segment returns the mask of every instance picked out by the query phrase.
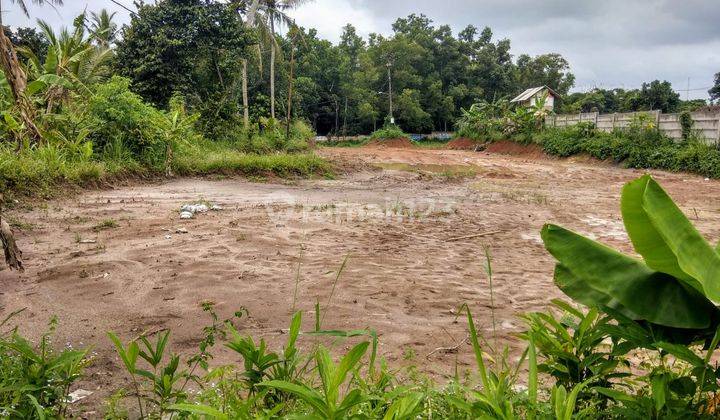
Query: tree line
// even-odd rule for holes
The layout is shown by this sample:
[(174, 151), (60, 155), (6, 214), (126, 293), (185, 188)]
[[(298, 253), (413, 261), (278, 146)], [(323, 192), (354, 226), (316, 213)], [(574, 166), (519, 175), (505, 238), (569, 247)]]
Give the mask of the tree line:
[[(234, 0), (227, 2), (208, 0), (165, 0), (150, 4), (139, 4), (129, 23), (120, 28), (112, 21), (113, 15), (106, 12), (74, 24), (86, 27), (90, 22), (103, 30), (103, 43), (111, 52), (107, 58), (110, 73), (128, 77), (132, 82), (132, 89), (152, 105), (167, 109), (174, 95), (182, 95), (190, 110), (200, 114), (199, 125), (209, 138), (227, 138), (236, 135), (239, 128), (250, 129), (250, 125), (262, 125), (264, 119), (304, 119), (320, 134), (347, 135), (372, 132), (392, 119), (407, 132), (453, 131), (463, 110), (478, 102), (511, 98), (529, 87), (547, 85), (562, 96), (557, 112), (620, 112), (655, 109), (671, 112), (704, 105), (704, 101), (682, 101), (669, 82), (655, 80), (635, 90), (595, 90), (585, 93), (570, 93), (575, 80), (567, 60), (558, 53), (512, 56), (510, 39), (496, 39), (491, 29), (469, 25), (455, 35), (449, 25), (437, 25), (424, 14), (412, 14), (394, 21), (391, 35), (371, 34), (363, 39), (352, 24), (345, 25), (339, 42), (335, 43), (320, 38), (316, 29), (298, 27), (292, 18), (292, 9), (304, 2), (300, 0)], [(34, 53), (40, 66), (50, 44), (46, 31), (24, 28), (7, 30), (8, 40), (19, 48)]]

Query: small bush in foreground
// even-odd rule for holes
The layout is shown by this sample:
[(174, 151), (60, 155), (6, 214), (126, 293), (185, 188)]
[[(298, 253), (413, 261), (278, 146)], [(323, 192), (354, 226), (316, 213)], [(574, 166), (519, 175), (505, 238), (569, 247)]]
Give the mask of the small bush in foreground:
[[(0, 335), (0, 415), (4, 418), (61, 418), (66, 416), (69, 402), (68, 396), (71, 385), (80, 378), (84, 367), (87, 363), (86, 351), (68, 349), (56, 351), (51, 341), (57, 322), (51, 320), (48, 331), (42, 336), (38, 345), (34, 345), (18, 333), (16, 328), (7, 333)], [(16, 312), (0, 323), (0, 328), (2, 328)]]

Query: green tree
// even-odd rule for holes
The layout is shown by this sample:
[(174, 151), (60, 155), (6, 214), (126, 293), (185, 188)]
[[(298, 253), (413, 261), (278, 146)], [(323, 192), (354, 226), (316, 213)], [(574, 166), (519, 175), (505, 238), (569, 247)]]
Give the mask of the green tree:
[(679, 94), (673, 90), (671, 83), (667, 81), (660, 82), (658, 79), (649, 83), (643, 83), (638, 96), (639, 104), (642, 110), (660, 110), (663, 112), (677, 112), (681, 103)]
[(719, 72), (715, 74), (714, 79), (714, 86), (708, 91), (711, 100), (715, 101), (719, 99), (720, 99), (720, 72)]
[(5, 33), (15, 47), (18, 48), (22, 47), (31, 50), (38, 56), (44, 57), (49, 46), (49, 42), (42, 32), (35, 28), (21, 27), (14, 30), (11, 28), (6, 26), (4, 29)]
[(281, 25), (294, 26), (294, 22), (291, 17), (287, 14), (287, 11), (310, 1), (311, 0), (261, 0), (261, 9), (264, 15), (263, 21), (269, 26), (270, 32), (270, 105), (271, 118), (275, 118), (275, 65), (277, 49), (278, 48), (276, 36), (276, 25)]
[(149, 102), (164, 108), (175, 93), (184, 95), (191, 109), (202, 114), (201, 123), (204, 132), (212, 137), (221, 137), (234, 130), (241, 113), (238, 97), (241, 72), (241, 60), (247, 57), (247, 47), (252, 44), (252, 35), (245, 27), (239, 14), (229, 5), (208, 0), (168, 0), (155, 4), (141, 5), (128, 26), (124, 26), (122, 39), (117, 42), (116, 55), (117, 72), (133, 80), (133, 89)]
[(524, 54), (519, 57), (517, 62), (518, 84), (522, 87), (526, 88), (545, 85), (553, 89), (561, 95), (566, 95), (571, 87), (574, 85), (575, 78), (573, 74), (569, 72), (570, 66), (566, 59), (556, 53), (551, 53), (531, 57)]
[(94, 38), (98, 43), (100, 45), (104, 47), (108, 47), (116, 41), (118, 33), (118, 29), (117, 25), (113, 20), (116, 14), (116, 12), (109, 13), (106, 9), (102, 9), (99, 13), (91, 12), (90, 26), (89, 28)]

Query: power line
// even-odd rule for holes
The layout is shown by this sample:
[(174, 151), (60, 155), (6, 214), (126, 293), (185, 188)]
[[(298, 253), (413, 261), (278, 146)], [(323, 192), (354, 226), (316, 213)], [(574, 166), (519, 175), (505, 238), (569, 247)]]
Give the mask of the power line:
[(116, 0), (110, 0), (111, 2), (127, 11), (132, 14), (136, 16), (136, 12)]

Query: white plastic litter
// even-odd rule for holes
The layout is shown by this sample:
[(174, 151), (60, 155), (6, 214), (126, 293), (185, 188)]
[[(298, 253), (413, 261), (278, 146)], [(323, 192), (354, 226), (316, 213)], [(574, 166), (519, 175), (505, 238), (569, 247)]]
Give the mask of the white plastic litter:
[(167, 235), (166, 234), (165, 239), (172, 239), (172, 236), (171, 235)]
[[(199, 204), (186, 204), (181, 207), (180, 212), (180, 219), (189, 219), (193, 218), (196, 213), (203, 213), (207, 212), (210, 208), (205, 204), (197, 203)], [(215, 210), (216, 206), (213, 206), (213, 210)]]
[(209, 209), (207, 205), (203, 204), (186, 204), (181, 207), (181, 212), (190, 212), (194, 214), (197, 213), (203, 213), (208, 211)]
[(71, 403), (74, 403), (87, 397), (93, 394), (93, 392), (87, 390), (79, 389), (72, 392), (68, 395), (69, 398)]
[(210, 210), (215, 211), (220, 211), (224, 209), (219, 205), (215, 204), (210, 207)]

